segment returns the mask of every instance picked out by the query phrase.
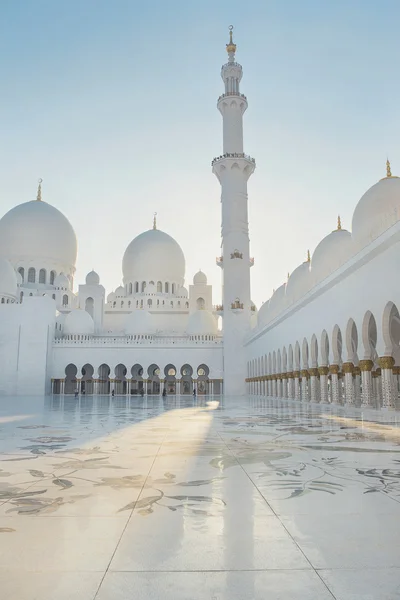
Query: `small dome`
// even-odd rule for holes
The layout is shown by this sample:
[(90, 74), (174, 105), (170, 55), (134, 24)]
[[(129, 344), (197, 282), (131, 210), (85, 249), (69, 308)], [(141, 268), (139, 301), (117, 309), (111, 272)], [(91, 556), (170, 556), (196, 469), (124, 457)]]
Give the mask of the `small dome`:
[(362, 197), (358, 203), (353, 214), (352, 225), (352, 235), (357, 248), (362, 248), (378, 237), (385, 231), (400, 219), (400, 178), (394, 177), (386, 177), (371, 187)]
[(185, 273), (185, 259), (182, 250), (177, 242), (170, 236), (164, 232), (157, 229), (152, 229), (144, 232), (135, 238), (128, 246), (124, 255), (122, 268), (125, 283), (136, 281), (153, 281), (176, 282), (183, 285)]
[(151, 334), (155, 333), (155, 328), (153, 319), (152, 315), (148, 312), (144, 310), (140, 309), (136, 309), (128, 315), (125, 324), (125, 333), (128, 335), (138, 335)]
[(71, 268), (75, 265), (77, 253), (77, 242), (74, 230), (66, 217), (58, 210), (46, 202), (34, 200), (15, 206), (0, 219), (0, 257), (4, 257), (14, 263), (24, 260), (28, 257), (31, 261), (46, 260), (56, 261)]
[(297, 267), (290, 276), (286, 285), (286, 304), (288, 305), (294, 303), (304, 296), (311, 288), (310, 266), (310, 262), (306, 261)]
[(250, 325), (251, 329), (254, 329), (257, 325), (258, 323), (257, 314), (256, 312), (252, 312), (250, 320)]
[(188, 296), (188, 291), (185, 286), (181, 286), (178, 291), (178, 294), (176, 295), (187, 298)]
[(110, 303), (114, 301), (115, 301), (116, 297), (116, 296), (115, 292), (112, 292), (108, 294), (107, 298), (107, 302)]
[(190, 335), (213, 334), (217, 334), (218, 329), (217, 322), (212, 313), (206, 310), (198, 310), (191, 314), (189, 318), (187, 329), (187, 333)]
[(196, 285), (206, 285), (207, 283), (207, 275), (200, 270), (194, 275), (193, 282), (193, 284)]
[(70, 288), (70, 284), (69, 280), (65, 274), (61, 273), (55, 277), (54, 282), (54, 286), (57, 288), (68, 289)]
[(270, 315), (270, 299), (265, 302), (262, 305), (259, 310), (257, 314), (257, 323), (259, 327), (263, 327), (265, 325), (271, 320)]
[(115, 296), (118, 298), (127, 296), (126, 295), (126, 291), (124, 287), (122, 286), (118, 286), (115, 291)]
[(99, 285), (100, 283), (100, 278), (98, 274), (93, 270), (89, 272), (86, 277), (86, 285)]
[(22, 276), (20, 272), (18, 271), (16, 271), (17, 283), (19, 285), (21, 285), (23, 282)]
[(286, 283), (284, 283), (274, 292), (270, 299), (269, 304), (269, 320), (273, 319), (286, 308)]
[(15, 271), (10, 262), (1, 257), (0, 262), (0, 296), (15, 298), (17, 294), (17, 275)]
[(345, 263), (349, 259), (353, 252), (353, 242), (351, 234), (347, 230), (339, 229), (332, 232), (324, 238), (317, 246), (312, 256), (311, 267), (311, 277), (314, 285), (327, 277)]
[(94, 322), (92, 318), (89, 313), (84, 310), (80, 309), (74, 309), (65, 317), (64, 324), (64, 334), (67, 335), (81, 334), (86, 335), (92, 335), (94, 332)]

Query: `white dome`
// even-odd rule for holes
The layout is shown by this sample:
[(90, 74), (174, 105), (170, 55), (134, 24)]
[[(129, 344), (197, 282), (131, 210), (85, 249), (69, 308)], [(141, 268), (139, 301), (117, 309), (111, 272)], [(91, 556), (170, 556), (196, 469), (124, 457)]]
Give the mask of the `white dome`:
[(252, 312), (250, 320), (250, 325), (251, 329), (254, 329), (257, 325), (258, 323), (257, 314), (256, 312)]
[(17, 275), (15, 271), (10, 262), (3, 258), (0, 258), (0, 296), (3, 296), (15, 298), (17, 294)]
[(0, 257), (4, 257), (14, 263), (27, 259), (32, 260), (37, 259), (55, 261), (70, 267), (75, 267), (77, 252), (77, 242), (74, 230), (65, 216), (58, 210), (46, 202), (35, 200), (18, 205), (5, 214), (0, 220)]
[(207, 275), (200, 270), (194, 275), (193, 282), (193, 284), (196, 285), (206, 285), (207, 283)]
[(187, 298), (188, 296), (188, 291), (185, 286), (181, 286), (178, 291), (178, 294), (176, 295)]
[(357, 248), (362, 248), (375, 239), (400, 219), (400, 178), (394, 177), (388, 177), (383, 179), (371, 187), (362, 197), (358, 203), (353, 214), (352, 225), (352, 235)]
[(119, 298), (120, 297), (125, 297), (126, 295), (126, 291), (124, 287), (122, 286), (118, 286), (115, 291), (115, 296)]
[(271, 320), (269, 306), (270, 308), (270, 299), (263, 303), (258, 312), (257, 317), (257, 322), (259, 327), (263, 327), (265, 325)]
[(286, 304), (292, 304), (304, 296), (311, 288), (310, 266), (310, 262), (306, 261), (297, 267), (290, 276), (286, 285)]
[(55, 277), (54, 282), (54, 286), (57, 288), (68, 289), (70, 288), (70, 284), (69, 280), (65, 274), (61, 273)]
[(153, 319), (152, 315), (148, 312), (141, 309), (137, 309), (130, 313), (125, 322), (125, 332), (127, 335), (146, 334), (151, 334), (155, 333), (155, 328)]
[(67, 335), (81, 334), (88, 335), (92, 335), (94, 332), (94, 322), (92, 318), (89, 313), (84, 310), (80, 309), (75, 309), (68, 314), (65, 318), (64, 323), (64, 334)]
[(98, 274), (93, 270), (87, 274), (86, 279), (86, 285), (99, 285), (100, 283), (100, 278)]
[(107, 298), (107, 302), (112, 302), (116, 299), (116, 295), (115, 292), (112, 292), (108, 294)]
[(279, 313), (283, 311), (286, 306), (286, 283), (284, 283), (274, 292), (270, 299), (269, 304), (269, 320), (274, 319)]
[(312, 256), (311, 267), (311, 277), (314, 285), (327, 277), (345, 263), (349, 259), (353, 252), (353, 242), (351, 234), (347, 230), (339, 229), (332, 232), (324, 238), (317, 246)]
[(125, 252), (122, 265), (124, 281), (126, 283), (137, 281), (152, 281), (173, 282), (183, 285), (185, 272), (185, 259), (182, 251), (178, 243), (170, 236), (164, 232), (156, 229), (152, 229), (139, 235), (130, 243)]
[(217, 322), (212, 313), (206, 310), (198, 310), (191, 314), (189, 318), (187, 329), (187, 333), (190, 335), (213, 334), (216, 334), (218, 330)]

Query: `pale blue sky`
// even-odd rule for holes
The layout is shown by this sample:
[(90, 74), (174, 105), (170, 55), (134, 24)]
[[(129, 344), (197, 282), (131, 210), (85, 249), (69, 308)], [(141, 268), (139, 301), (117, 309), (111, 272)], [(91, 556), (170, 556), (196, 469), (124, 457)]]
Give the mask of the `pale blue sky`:
[(77, 284), (93, 266), (108, 291), (120, 284), (123, 251), (134, 236), (151, 227), (153, 212), (158, 211), (158, 226), (179, 241), (187, 259), (187, 284), (200, 266), (214, 286), (214, 301), (220, 300), (220, 272), (214, 261), (220, 250), (220, 187), (210, 168), (211, 159), (222, 152), (222, 125), (215, 101), (223, 90), (219, 67), (226, 59), (227, 25), (234, 24), (238, 60), (243, 66), (242, 92), (248, 96), (249, 107), (244, 119), (245, 151), (256, 158), (257, 168), (249, 184), (251, 252), (257, 262), (252, 271), (252, 296), (257, 305), (267, 298), (328, 232), (335, 228), (338, 212), (345, 228), (350, 228), (353, 209), (361, 195), (385, 173), (386, 155), (391, 159), (393, 174), (400, 174), (399, 121), (400, 82), (398, 72), (400, 3), (393, 0), (308, 0), (198, 1), (74, 0), (1, 0), (0, 7), (1, 142), (0, 147), (1, 190), (0, 215), (19, 203), (35, 198), (38, 177), (43, 177), (43, 198), (64, 212), (74, 226), (79, 242)]

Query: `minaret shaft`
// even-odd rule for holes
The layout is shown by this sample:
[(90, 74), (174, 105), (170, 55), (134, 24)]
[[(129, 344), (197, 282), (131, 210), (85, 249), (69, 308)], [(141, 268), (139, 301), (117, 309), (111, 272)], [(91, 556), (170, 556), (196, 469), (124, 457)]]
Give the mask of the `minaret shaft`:
[(244, 395), (246, 391), (245, 381), (246, 375), (246, 365), (244, 344), (245, 338), (250, 329), (251, 304), (250, 289), (250, 265), (247, 182), (255, 167), (255, 161), (243, 153), (243, 115), (247, 107), (247, 98), (239, 91), (242, 74), (242, 68), (235, 60), (236, 47), (233, 43), (231, 34), (230, 42), (227, 46), (229, 61), (222, 67), (221, 76), (225, 84), (225, 92), (218, 100), (218, 107), (223, 119), (223, 155), (213, 160), (213, 171), (217, 176), (221, 185), (223, 276), (223, 322), (224, 344), (224, 390), (226, 395)]

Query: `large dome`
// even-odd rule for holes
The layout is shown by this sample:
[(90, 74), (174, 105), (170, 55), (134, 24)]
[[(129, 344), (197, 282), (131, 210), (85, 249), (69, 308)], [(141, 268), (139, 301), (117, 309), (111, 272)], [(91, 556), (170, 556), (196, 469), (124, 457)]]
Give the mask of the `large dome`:
[(347, 230), (341, 229), (337, 229), (325, 237), (317, 246), (312, 256), (311, 267), (311, 276), (314, 285), (327, 277), (346, 262), (353, 253), (353, 242), (351, 234)]
[(378, 237), (385, 231), (400, 219), (400, 178), (390, 176), (383, 179), (374, 185), (362, 196), (355, 209), (352, 222), (352, 233), (355, 243), (358, 248), (362, 248)]
[(185, 273), (185, 259), (182, 250), (177, 242), (170, 236), (164, 232), (156, 229), (152, 229), (137, 236), (128, 246), (124, 254), (122, 267), (123, 271), (124, 283), (139, 281), (148, 281), (174, 282), (183, 286)]
[(0, 256), (8, 259), (13, 263), (26, 259), (33, 260), (37, 259), (54, 261), (64, 265), (74, 267), (77, 254), (77, 242), (74, 230), (65, 216), (58, 210), (46, 202), (35, 200), (18, 205), (5, 214), (0, 220)]
[(189, 318), (187, 329), (187, 333), (190, 335), (217, 334), (218, 329), (216, 320), (212, 314), (212, 313), (206, 310), (196, 310)]
[(136, 309), (128, 315), (125, 324), (125, 333), (128, 335), (137, 335), (151, 334), (155, 333), (155, 328), (152, 315), (148, 312), (140, 309)]
[(17, 294), (17, 275), (10, 262), (4, 259), (0, 259), (0, 297), (8, 297), (15, 298)]
[(64, 323), (64, 329), (63, 333), (67, 335), (81, 334), (86, 335), (92, 335), (94, 332), (94, 322), (92, 318), (89, 313), (84, 310), (80, 309), (75, 309), (68, 314), (65, 318)]

